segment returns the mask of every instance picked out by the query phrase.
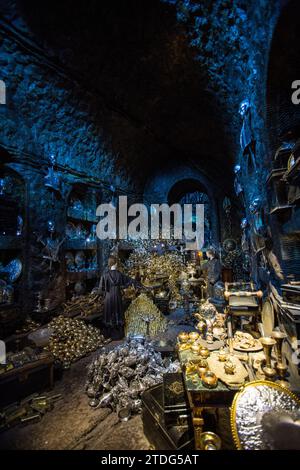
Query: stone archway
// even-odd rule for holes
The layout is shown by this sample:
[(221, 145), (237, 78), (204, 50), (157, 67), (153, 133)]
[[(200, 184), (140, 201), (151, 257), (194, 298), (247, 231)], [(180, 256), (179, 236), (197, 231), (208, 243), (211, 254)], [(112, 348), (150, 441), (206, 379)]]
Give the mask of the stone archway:
[(199, 171), (186, 166), (178, 166), (173, 168), (167, 168), (156, 173), (147, 183), (144, 192), (144, 201), (147, 205), (167, 203), (171, 204), (179, 201), (178, 197), (185, 194), (189, 191), (200, 190), (207, 194), (211, 207), (211, 241), (213, 245), (217, 247), (220, 241), (219, 226), (220, 228), (218, 213), (219, 215), (219, 203), (222, 199), (222, 194), (208, 179), (208, 178)]

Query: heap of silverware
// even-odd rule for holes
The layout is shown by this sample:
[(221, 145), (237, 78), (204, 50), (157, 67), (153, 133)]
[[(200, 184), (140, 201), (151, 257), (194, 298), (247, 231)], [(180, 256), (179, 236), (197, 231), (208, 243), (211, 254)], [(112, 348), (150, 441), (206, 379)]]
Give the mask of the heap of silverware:
[(88, 379), (86, 385), (86, 392), (90, 400), (89, 404), (93, 407), (108, 407), (124, 416), (128, 416), (140, 412), (141, 408), (141, 395), (143, 391), (156, 384), (162, 382), (164, 373), (179, 371), (179, 361), (173, 361), (168, 357), (163, 359), (160, 353), (156, 352), (149, 342), (142, 338), (133, 337), (128, 339), (125, 343), (108, 352), (103, 352), (92, 362), (88, 368)]

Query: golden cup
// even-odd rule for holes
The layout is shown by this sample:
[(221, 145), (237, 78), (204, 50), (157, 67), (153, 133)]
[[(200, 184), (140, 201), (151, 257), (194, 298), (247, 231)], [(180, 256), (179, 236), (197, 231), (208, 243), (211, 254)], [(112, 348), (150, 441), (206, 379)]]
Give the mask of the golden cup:
[(284, 379), (286, 376), (288, 369), (287, 365), (281, 362), (277, 362), (275, 366), (276, 371), (280, 379)]
[(179, 351), (185, 351), (189, 349), (190, 349), (191, 345), (187, 342), (185, 343), (180, 343), (178, 346)]
[(201, 337), (203, 337), (207, 329), (207, 324), (205, 320), (201, 318), (200, 318), (196, 326), (197, 329), (200, 333)]
[(279, 385), (288, 389), (292, 388), (291, 387), (289, 382), (285, 380), (278, 380), (275, 382)]
[(201, 433), (200, 438), (200, 449), (203, 450), (220, 450), (221, 446), (221, 441), (220, 437), (216, 434), (208, 431), (206, 432)]

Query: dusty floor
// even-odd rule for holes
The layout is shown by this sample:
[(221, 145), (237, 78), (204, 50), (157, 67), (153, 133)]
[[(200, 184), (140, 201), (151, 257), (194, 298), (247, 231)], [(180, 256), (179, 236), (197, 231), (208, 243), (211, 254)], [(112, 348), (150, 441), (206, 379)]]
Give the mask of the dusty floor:
[(120, 423), (115, 413), (111, 413), (109, 409), (92, 409), (88, 404), (88, 398), (84, 392), (84, 388), (86, 377), (86, 367), (91, 361), (92, 355), (74, 364), (71, 369), (65, 372), (62, 381), (56, 382), (53, 392), (63, 394), (63, 399), (57, 401), (53, 410), (45, 415), (40, 422), (22, 427), (18, 426), (0, 434), (0, 449), (57, 449), (61, 450), (74, 449), (115, 450), (140, 449), (147, 450), (150, 446), (143, 433), (142, 421), (140, 416), (136, 416), (126, 423)]
[[(89, 400), (85, 392), (85, 385), (88, 365), (97, 352), (91, 355), (73, 364), (70, 370), (64, 372), (62, 379), (56, 382), (52, 393), (62, 394), (63, 398), (55, 403), (54, 409), (46, 414), (40, 422), (23, 426), (18, 426), (0, 434), (0, 449), (20, 449), (33, 450), (42, 449), (51, 450), (55, 449), (62, 450), (69, 450), (74, 449), (85, 450), (146, 450), (151, 447), (143, 432), (142, 418), (139, 414), (126, 423), (119, 422), (117, 416), (108, 409), (94, 409), (89, 406)], [(223, 448), (228, 449), (234, 448), (231, 437), (228, 410), (224, 410), (219, 412), (219, 425), (217, 431), (222, 438)], [(175, 312), (168, 318), (175, 323), (170, 323), (166, 337), (175, 339), (180, 330), (184, 329), (189, 330), (193, 328), (176, 324), (178, 320), (183, 317), (182, 312)], [(115, 346), (116, 342), (109, 344), (109, 349)]]

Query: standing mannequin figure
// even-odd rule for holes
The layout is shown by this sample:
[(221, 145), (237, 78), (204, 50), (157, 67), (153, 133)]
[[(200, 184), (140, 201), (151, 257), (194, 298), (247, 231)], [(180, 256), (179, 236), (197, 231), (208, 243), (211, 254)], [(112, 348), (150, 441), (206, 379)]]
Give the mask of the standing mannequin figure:
[(221, 264), (214, 250), (209, 249), (206, 253), (208, 260), (207, 264), (206, 265), (207, 277), (208, 293), (208, 297), (213, 297), (214, 293), (214, 286), (217, 282), (221, 280)]
[(114, 256), (110, 256), (108, 262), (108, 269), (102, 276), (100, 280), (99, 289), (104, 295), (104, 314), (103, 318), (104, 330), (104, 334), (114, 340), (121, 339), (124, 337), (124, 315), (121, 289), (133, 285), (136, 287), (143, 287), (140, 283), (120, 272), (117, 268), (117, 260)]

